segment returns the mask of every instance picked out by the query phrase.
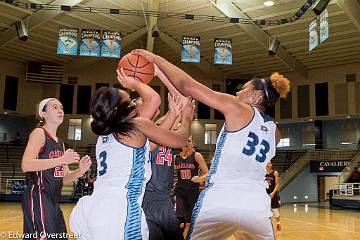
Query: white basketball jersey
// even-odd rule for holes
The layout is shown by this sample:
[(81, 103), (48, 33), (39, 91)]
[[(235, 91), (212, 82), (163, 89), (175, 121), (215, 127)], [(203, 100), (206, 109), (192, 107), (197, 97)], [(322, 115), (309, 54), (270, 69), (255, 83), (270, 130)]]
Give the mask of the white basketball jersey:
[(82, 197), (72, 211), (70, 218), (70, 226), (72, 231), (77, 234), (81, 235), (81, 239), (98, 239), (117, 240), (148, 239), (149, 234), (145, 216), (141, 207), (143, 199), (145, 187), (151, 176), (151, 164), (149, 156), (149, 143), (147, 139), (143, 147), (135, 148), (126, 145), (120, 142), (112, 133), (108, 135), (99, 137), (96, 146), (96, 152), (98, 176), (94, 184), (94, 193), (90, 196)]
[(99, 188), (104, 188), (108, 186), (114, 186), (118, 189), (128, 191), (131, 187), (136, 190), (137, 193), (143, 192), (143, 189), (151, 177), (151, 164), (149, 156), (149, 148), (150, 150), (148, 139), (142, 148), (133, 148), (122, 143), (112, 134), (99, 137), (96, 146), (96, 154), (98, 175), (94, 185), (94, 192)]
[(208, 181), (217, 185), (222, 183), (226, 184), (233, 183), (239, 184), (244, 183), (251, 183), (255, 181), (265, 183), (266, 165), (275, 155), (276, 145), (275, 135), (276, 125), (270, 116), (260, 113), (255, 107), (254, 109), (255, 113), (251, 122), (243, 128), (237, 131), (232, 132), (226, 130), (226, 126), (224, 124), (217, 141), (217, 145), (213, 161), (210, 168)]

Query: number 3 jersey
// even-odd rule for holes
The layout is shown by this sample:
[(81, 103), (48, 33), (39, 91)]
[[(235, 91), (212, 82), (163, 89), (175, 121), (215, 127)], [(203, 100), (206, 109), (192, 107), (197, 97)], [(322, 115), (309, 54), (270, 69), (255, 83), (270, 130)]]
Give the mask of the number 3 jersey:
[(275, 137), (276, 125), (271, 117), (260, 112), (254, 107), (254, 117), (248, 125), (237, 131), (227, 131), (224, 124), (217, 141), (217, 145), (214, 157), (209, 172), (209, 183), (221, 184), (234, 183), (243, 183), (262, 182), (266, 186), (265, 180), (264, 180), (266, 172), (266, 164), (274, 157), (276, 149), (276, 142)]
[(78, 235), (81, 239), (92, 240), (102, 239), (113, 240), (125, 240), (140, 239), (147, 240), (149, 235), (148, 229), (145, 216), (141, 207), (146, 183), (151, 178), (151, 164), (149, 158), (149, 146), (148, 139), (141, 148), (135, 148), (122, 143), (112, 134), (99, 137), (96, 146), (96, 153), (98, 173), (97, 179), (94, 184), (94, 190), (92, 195), (82, 197), (72, 211), (70, 217), (70, 227), (72, 232)]
[(135, 191), (137, 196), (141, 196), (141, 200), (146, 183), (148, 182), (151, 176), (151, 163), (149, 157), (149, 143), (147, 139), (143, 147), (135, 148), (122, 143), (112, 134), (99, 137), (96, 146), (97, 169), (98, 173), (97, 179), (94, 184), (94, 192), (99, 188), (104, 188), (116, 185), (119, 190), (131, 191), (131, 192)]

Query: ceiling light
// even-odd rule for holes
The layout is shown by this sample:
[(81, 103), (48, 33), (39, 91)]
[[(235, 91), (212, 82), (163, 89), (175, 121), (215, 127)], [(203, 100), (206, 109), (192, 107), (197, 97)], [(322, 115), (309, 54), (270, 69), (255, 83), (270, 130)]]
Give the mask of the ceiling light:
[(274, 5), (274, 1), (266, 1), (265, 0), (264, 5), (269, 7)]

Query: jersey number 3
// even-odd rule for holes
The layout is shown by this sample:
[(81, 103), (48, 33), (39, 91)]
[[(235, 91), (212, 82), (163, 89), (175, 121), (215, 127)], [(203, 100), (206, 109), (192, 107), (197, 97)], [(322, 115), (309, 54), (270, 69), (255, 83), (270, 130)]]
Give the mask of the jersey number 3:
[(99, 155), (100, 166), (101, 168), (99, 171), (99, 176), (100, 176), (104, 175), (107, 171), (107, 165), (106, 161), (107, 157), (107, 153), (106, 151), (102, 151)]
[[(255, 133), (251, 132), (249, 132), (247, 145), (246, 145), (242, 151), (243, 154), (250, 156), (254, 154), (256, 150), (256, 147), (259, 143), (259, 138)], [(261, 147), (259, 152), (256, 155), (255, 159), (259, 162), (264, 162), (266, 159), (266, 154), (269, 152), (270, 148), (269, 142), (265, 141), (267, 140), (262, 140), (260, 144)]]

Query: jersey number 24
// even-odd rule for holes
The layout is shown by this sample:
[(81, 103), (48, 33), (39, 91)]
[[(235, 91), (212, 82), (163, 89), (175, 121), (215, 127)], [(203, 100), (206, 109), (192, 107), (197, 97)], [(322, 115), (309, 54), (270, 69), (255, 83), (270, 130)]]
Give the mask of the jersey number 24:
[(260, 143), (260, 149), (257, 153), (256, 150), (256, 146), (259, 145), (259, 138), (255, 133), (251, 132), (249, 132), (248, 136), (248, 140), (247, 145), (243, 148), (242, 153), (244, 153), (246, 155), (251, 156), (256, 153), (255, 159), (259, 162), (264, 162), (266, 159), (266, 155), (269, 151), (270, 150), (270, 146), (269, 142), (263, 139)]

